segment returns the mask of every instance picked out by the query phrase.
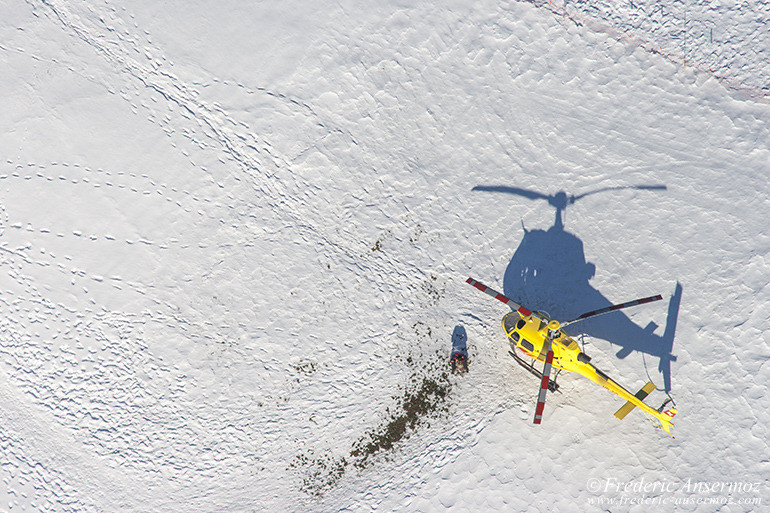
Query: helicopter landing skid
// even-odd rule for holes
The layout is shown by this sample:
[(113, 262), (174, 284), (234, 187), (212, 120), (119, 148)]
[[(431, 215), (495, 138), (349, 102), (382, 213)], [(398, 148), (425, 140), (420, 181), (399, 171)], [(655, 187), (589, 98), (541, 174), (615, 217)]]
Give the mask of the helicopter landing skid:
[[(533, 363), (529, 363), (516, 354), (512, 351), (509, 351), (509, 353), (517, 362), (521, 366), (537, 377), (542, 380), (543, 374), (534, 367)], [(556, 382), (555, 379), (551, 379), (548, 384), (548, 389), (550, 392), (554, 392), (558, 391), (559, 386)]]

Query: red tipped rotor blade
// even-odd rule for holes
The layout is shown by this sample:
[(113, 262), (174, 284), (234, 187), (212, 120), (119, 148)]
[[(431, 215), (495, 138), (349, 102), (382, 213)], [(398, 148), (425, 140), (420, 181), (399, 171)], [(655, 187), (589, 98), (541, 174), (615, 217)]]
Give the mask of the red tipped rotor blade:
[(532, 312), (522, 306), (504, 295), (469, 277), (466, 282), (481, 291), (510, 306), (522, 316), (528, 316), (532, 314)]
[(656, 295), (620, 304), (613, 305), (585, 313), (574, 319), (562, 324), (562, 327), (566, 326), (575, 322), (607, 313), (629, 307), (643, 304), (663, 299), (661, 295)]
[(542, 416), (545, 404), (546, 396), (550, 379), (550, 375), (552, 366), (552, 362), (554, 354), (551, 345), (551, 340), (549, 336), (547, 339), (547, 352), (545, 364), (542, 376), (541, 387), (539, 393), (533, 424), (540, 424), (542, 420)]

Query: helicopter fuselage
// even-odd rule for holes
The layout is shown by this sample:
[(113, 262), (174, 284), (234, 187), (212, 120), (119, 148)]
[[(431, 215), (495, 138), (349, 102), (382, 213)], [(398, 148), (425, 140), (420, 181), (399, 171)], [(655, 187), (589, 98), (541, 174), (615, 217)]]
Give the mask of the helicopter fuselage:
[(578, 343), (562, 331), (558, 322), (552, 320), (542, 312), (533, 312), (529, 315), (523, 315), (516, 311), (511, 311), (502, 318), (502, 325), (513, 350), (519, 350), (535, 360), (545, 363), (548, 350), (546, 342), (550, 335), (551, 340), (552, 362), (553, 367), (580, 374), (627, 401), (660, 421), (663, 428), (670, 434), (671, 419), (667, 415), (652, 408), (590, 363), (591, 358), (582, 352)]
[[(503, 318), (502, 325), (513, 349), (518, 349), (530, 357), (541, 362), (545, 361), (547, 349), (545, 344), (549, 329), (549, 324), (553, 322), (544, 314), (540, 312), (533, 312), (528, 316), (522, 316), (516, 312), (510, 312)], [(577, 342), (559, 329), (553, 338), (551, 348), (554, 354), (552, 363), (554, 367), (578, 373), (591, 360), (581, 351)]]

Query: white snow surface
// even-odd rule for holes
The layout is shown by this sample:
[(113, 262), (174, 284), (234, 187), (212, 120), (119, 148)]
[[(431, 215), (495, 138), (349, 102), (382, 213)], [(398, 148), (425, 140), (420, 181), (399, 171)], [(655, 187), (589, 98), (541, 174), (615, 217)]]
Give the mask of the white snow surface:
[[(447, 511), (760, 511), (770, 503), (770, 334), (769, 142), (770, 12), (763, 2), (578, 2), (232, 1), (3, 1), (0, 20), (2, 115), (0, 121), (0, 511)], [(539, 381), (511, 360), (499, 322), (507, 308), (463, 283), (468, 275), (563, 320), (595, 308), (656, 293), (665, 300), (570, 326), (597, 366), (634, 391), (650, 378), (659, 388), (647, 400), (657, 408), (669, 392), (679, 410), (671, 439), (636, 410), (620, 422), (611, 415), (623, 401), (577, 375), (559, 375), (560, 392), (549, 395), (542, 426), (531, 424)], [(399, 413), (403, 399), (425, 378), (452, 389), (399, 440), (362, 463), (354, 449)], [(454, 328), (467, 330), (470, 373), (445, 377)]]

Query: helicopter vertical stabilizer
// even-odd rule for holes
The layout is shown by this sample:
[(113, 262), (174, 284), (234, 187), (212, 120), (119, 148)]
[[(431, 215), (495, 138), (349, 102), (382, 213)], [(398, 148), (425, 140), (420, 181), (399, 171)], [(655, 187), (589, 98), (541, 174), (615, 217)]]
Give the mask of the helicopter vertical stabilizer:
[(671, 408), (664, 411), (658, 418), (661, 424), (661, 426), (666, 432), (670, 437), (674, 438), (670, 431), (672, 424), (671, 420), (679, 411), (675, 408)]

